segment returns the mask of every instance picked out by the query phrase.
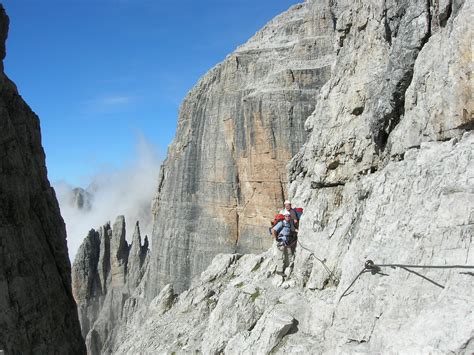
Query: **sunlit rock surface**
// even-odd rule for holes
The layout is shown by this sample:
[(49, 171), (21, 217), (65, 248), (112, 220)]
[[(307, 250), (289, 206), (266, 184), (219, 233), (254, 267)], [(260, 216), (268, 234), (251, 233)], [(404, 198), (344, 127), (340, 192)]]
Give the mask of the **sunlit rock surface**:
[[(333, 2), (309, 1), (279, 17), (204, 78), (183, 105), (177, 136), (164, 167), (155, 206), (155, 237), (158, 247), (134, 295), (135, 307), (116, 330), (118, 340), (104, 349), (118, 353), (184, 353), (189, 352), (241, 354), (255, 353), (396, 353), (469, 354), (474, 351), (474, 279), (472, 237), (474, 233), (474, 143), (470, 73), (472, 64), (472, 2), (456, 1), (373, 1), (357, 2), (342, 0)], [(220, 115), (210, 113), (197, 131), (190, 109), (193, 95), (224, 77), (222, 71), (230, 66), (229, 61), (243, 49), (255, 49), (258, 38), (266, 38), (260, 46), (273, 47), (271, 39), (283, 44), (283, 32), (292, 38), (292, 30), (272, 32), (272, 25), (309, 13), (302, 28), (319, 29), (332, 43), (327, 59), (331, 66), (329, 79), (313, 99), (314, 110), (305, 123), (308, 138), (289, 165), (289, 194), (294, 203), (304, 208), (296, 251), (282, 253), (274, 247), (258, 255), (238, 253), (220, 254), (214, 257), (213, 263), (191, 282), (193, 275), (206, 264), (212, 253), (228, 250), (226, 244), (188, 236), (228, 236), (229, 232), (201, 216), (209, 211), (216, 217), (229, 210), (224, 204), (217, 213), (210, 196), (232, 197), (227, 190), (213, 190), (215, 177), (208, 181), (196, 172), (235, 174), (238, 165), (227, 165), (234, 158), (216, 159), (222, 143), (215, 138), (199, 142), (200, 132), (221, 131)], [(363, 269), (367, 259), (378, 264), (433, 265), (445, 268), (382, 267), (378, 269)], [(202, 94), (194, 107), (200, 112), (204, 112), (219, 93)], [(185, 234), (173, 216), (191, 210), (182, 223), (189, 233)], [(183, 171), (193, 179), (177, 177), (173, 171)], [(177, 211), (172, 199), (169, 195), (184, 204)], [(242, 244), (242, 252), (255, 251)], [(237, 148), (239, 140), (235, 137), (230, 140)], [(183, 159), (193, 151), (194, 159)], [(239, 230), (240, 223), (228, 224)], [(259, 141), (257, 151), (266, 145)], [(208, 190), (197, 189), (205, 183)], [(191, 289), (178, 293), (189, 284)], [(244, 128), (229, 131), (240, 133)]]
[[(388, 163), (383, 170), (337, 188), (319, 192), (309, 205), (295, 256), (286, 255), (286, 263), (276, 248), (260, 255), (219, 255), (192, 288), (176, 297), (166, 287), (148, 307), (133, 316), (122, 330), (122, 343), (114, 350), (118, 353), (161, 352), (191, 352), (240, 354), (255, 353), (424, 353), (441, 354), (450, 353), (469, 354), (474, 350), (473, 335), (474, 280), (471, 269), (406, 269), (385, 267), (376, 272), (367, 271), (359, 275), (368, 259), (380, 264), (439, 265), (474, 265), (472, 246), (473, 224), (474, 134), (468, 132), (459, 140), (425, 143), (406, 152), (405, 161)], [(330, 206), (327, 227), (320, 229), (322, 205)], [(324, 259), (332, 275), (301, 246), (313, 251), (318, 258)], [(154, 305), (163, 303), (167, 299), (166, 307)]]
[(286, 164), (305, 142), (304, 122), (314, 109), (320, 88), (328, 80), (334, 56), (332, 45), (332, 20), (327, 8), (317, 5), (302, 4), (295, 6), (269, 23), (251, 39), (206, 74), (188, 94), (180, 109), (176, 136), (168, 151), (168, 156), (162, 168), (158, 191), (155, 199), (153, 211), (155, 217), (151, 259), (152, 269), (149, 292), (149, 299), (166, 284), (172, 283), (176, 291), (182, 291), (189, 286), (192, 278), (204, 270), (217, 253), (238, 253), (262, 252), (272, 244), (267, 230), (277, 208), (281, 207), (286, 195), (287, 181)]

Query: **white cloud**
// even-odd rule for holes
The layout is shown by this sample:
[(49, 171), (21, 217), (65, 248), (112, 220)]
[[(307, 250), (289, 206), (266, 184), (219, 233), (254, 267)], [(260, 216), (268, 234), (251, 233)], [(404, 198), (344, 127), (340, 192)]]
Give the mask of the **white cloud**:
[(83, 103), (83, 107), (87, 113), (101, 113), (114, 112), (118, 110), (122, 110), (127, 107), (128, 107), (137, 103), (138, 97), (131, 95), (104, 95), (93, 99), (87, 100)]
[(134, 97), (130, 96), (120, 96), (116, 95), (118, 96), (107, 96), (100, 98), (102, 99), (97, 100), (97, 103), (103, 106), (116, 106), (127, 105), (134, 102)]
[(114, 222), (117, 215), (125, 215), (127, 227), (127, 241), (131, 239), (135, 222), (139, 219), (142, 239), (146, 233), (150, 238), (152, 226), (151, 203), (157, 188), (159, 168), (161, 161), (154, 147), (143, 137), (139, 137), (136, 149), (135, 159), (124, 167), (119, 169), (98, 174), (91, 179), (91, 183), (87, 189), (93, 194), (92, 208), (88, 211), (78, 209), (70, 203), (74, 187), (64, 182), (53, 183), (61, 209), (61, 213), (65, 221), (67, 230), (69, 254), (72, 262), (78, 249), (88, 232), (92, 228), (97, 229), (108, 221)]

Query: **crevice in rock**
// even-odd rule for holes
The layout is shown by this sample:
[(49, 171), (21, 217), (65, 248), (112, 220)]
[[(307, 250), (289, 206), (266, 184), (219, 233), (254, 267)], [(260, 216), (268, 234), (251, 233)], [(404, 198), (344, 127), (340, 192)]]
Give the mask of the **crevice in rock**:
[(239, 239), (240, 237), (240, 227), (239, 222), (240, 216), (238, 211), (236, 211), (236, 236), (234, 249), (234, 253), (237, 252)]
[(259, 320), (255, 320), (247, 330), (250, 332), (254, 329), (258, 321)]
[(330, 188), (334, 187), (343, 186), (345, 185), (345, 182), (332, 182), (334, 183), (327, 182), (329, 183), (323, 182), (317, 182), (313, 181), (312, 183), (311, 181), (311, 188), (314, 189)]
[(410, 70), (406, 71), (396, 86), (391, 99), (391, 106), (392, 110), (383, 116), (381, 129), (375, 134), (374, 141), (376, 145), (376, 149), (377, 153), (384, 151), (390, 134), (399, 123), (404, 112), (405, 98), (405, 92), (411, 83), (413, 76), (413, 65)]
[[(470, 337), (469, 339), (464, 342), (459, 350), (465, 350), (471, 348), (471, 344), (474, 343), (474, 337)], [(463, 351), (458, 352), (460, 353)]]
[(458, 129), (466, 131), (470, 131), (474, 130), (474, 120), (467, 122), (456, 127), (452, 128), (452, 130), (454, 130)]
[[(235, 201), (236, 225), (236, 231), (234, 247), (234, 253), (237, 251), (240, 234), (239, 217), (240, 219), (239, 212), (239, 207), (241, 204), (242, 200), (240, 184), (240, 180), (239, 169), (236, 150), (234, 142), (232, 142), (230, 150), (230, 154), (233, 160), (234, 169), (235, 169), (234, 177), (232, 181), (232, 189)], [(273, 135), (273, 128), (272, 133)], [(234, 129), (235, 131), (235, 126)]]
[(378, 167), (376, 166), (370, 166), (370, 167), (363, 170), (359, 172), (359, 175), (365, 175), (372, 174), (378, 171)]
[(162, 190), (165, 178), (165, 174), (164, 169), (165, 171), (165, 166), (163, 163), (160, 168), (159, 180), (157, 192), (157, 195), (159, 195)]
[(102, 276), (101, 284), (102, 294), (106, 294), (108, 291), (107, 279), (108, 280), (111, 267), (110, 262), (110, 236), (109, 232), (111, 232), (110, 225), (108, 222), (106, 225), (101, 227), (99, 234), (101, 238), (100, 242), (101, 244), (100, 248), (101, 250), (100, 252), (99, 263), (101, 263), (99, 272)]
[(387, 9), (385, 9), (384, 12), (384, 38), (389, 45), (391, 46), (392, 44), (392, 34), (389, 23), (388, 24)]
[(240, 66), (239, 58), (237, 55), (235, 58), (236, 68), (236, 70), (238, 70)]
[(331, 1), (330, 4), (331, 8), (330, 13), (333, 27), (333, 31), (336, 31), (337, 22), (337, 18), (332, 8), (333, 5), (333, 1)]
[[(293, 82), (295, 82), (295, 77), (293, 71), (294, 70), (289, 69), (288, 71), (290, 75), (292, 83)], [(292, 110), (292, 107), (291, 108)]]
[(344, 45), (344, 42), (351, 29), (352, 25), (352, 23), (348, 23), (344, 29), (339, 31), (341, 33), (339, 38), (338, 40), (338, 44), (341, 49)]
[(295, 334), (299, 331), (298, 324), (299, 326), (299, 321), (296, 319), (294, 319), (291, 327), (288, 331), (284, 336), (291, 335), (291, 334)]
[[(430, 7), (431, 0), (427, 0), (426, 3), (426, 9), (428, 16), (428, 28), (427, 32), (424, 36), (421, 41), (421, 44), (418, 49), (419, 49), (420, 52), (424, 46), (428, 41), (431, 36), (432, 32), (432, 20), (431, 5)], [(419, 52), (415, 55), (418, 56)], [(414, 61), (415, 63), (416, 59), (416, 57)]]
[(390, 134), (399, 123), (405, 112), (405, 94), (413, 79), (414, 69), (415, 63), (420, 52), (431, 36), (431, 29), (432, 15), (430, 9), (430, 0), (427, 0), (426, 4), (426, 8), (428, 19), (428, 28), (424, 36), (421, 40), (419, 45), (413, 54), (414, 57), (407, 69), (397, 83), (390, 99), (390, 110), (386, 113), (384, 115), (379, 126), (380, 128), (374, 133), (374, 142), (376, 145), (376, 153), (379, 154), (385, 150)]
[(359, 343), (357, 344), (365, 343), (368, 341), (364, 339), (357, 340), (359, 339), (356, 339), (350, 338), (347, 340), (347, 344), (354, 343)]
[(272, 148), (272, 159), (276, 159), (277, 157), (277, 142), (275, 134), (275, 130), (273, 124), (274, 121), (272, 120), (268, 126), (269, 126), (270, 135), (270, 139)]
[[(235, 175), (233, 191), (234, 191), (234, 197), (236, 201), (236, 211), (235, 209), (236, 217), (236, 231), (234, 248), (234, 252), (236, 252), (238, 247), (238, 243), (240, 238), (240, 228), (239, 219), (240, 221), (239, 209), (238, 209), (241, 203), (241, 194), (240, 183), (240, 179), (238, 171), (237, 171)], [(238, 167), (236, 164), (235, 168), (238, 169)], [(235, 158), (234, 161), (236, 161)], [(234, 153), (234, 148), (233, 151)]]
[(322, 290), (327, 289), (329, 286), (330, 279), (328, 278), (326, 278), (323, 282), (322, 286)]
[(283, 181), (280, 178), (280, 186), (281, 196), (281, 200), (284, 201), (285, 199), (285, 194)]
[(450, 0), (448, 6), (446, 10), (446, 12), (440, 13), (439, 14), (438, 18), (440, 27), (445, 27), (452, 13), (452, 0)]
[(438, 140), (434, 140), (434, 141), (439, 142), (446, 142), (451, 140), (452, 139), (454, 138), (452, 137), (446, 137)]

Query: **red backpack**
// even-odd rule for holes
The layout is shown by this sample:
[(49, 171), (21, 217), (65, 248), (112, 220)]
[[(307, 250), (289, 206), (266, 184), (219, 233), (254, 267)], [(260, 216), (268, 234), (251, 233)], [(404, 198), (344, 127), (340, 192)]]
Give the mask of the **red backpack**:
[(279, 213), (277, 214), (276, 214), (274, 218), (271, 222), (271, 227), (273, 227), (279, 222), (284, 220), (284, 215)]
[(301, 216), (303, 213), (303, 208), (298, 207), (298, 208), (293, 209), (295, 210), (298, 221), (300, 220)]
[(272, 228), (279, 222), (284, 220), (284, 215), (279, 213), (277, 214), (276, 214), (274, 218), (271, 222), (271, 227), (269, 229), (269, 234), (272, 235)]

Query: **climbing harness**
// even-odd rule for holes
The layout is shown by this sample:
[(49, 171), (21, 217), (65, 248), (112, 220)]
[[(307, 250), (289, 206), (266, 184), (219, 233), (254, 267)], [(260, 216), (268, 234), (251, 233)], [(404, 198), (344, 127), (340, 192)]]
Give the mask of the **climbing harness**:
[(439, 287), (444, 289), (444, 286), (432, 280), (421, 274), (409, 269), (474, 269), (474, 265), (422, 265), (400, 264), (376, 264), (371, 260), (367, 260), (364, 264), (364, 268), (360, 271), (354, 279), (341, 295), (339, 301), (345, 296), (347, 295), (347, 292), (354, 284), (363, 273), (370, 272), (373, 274), (381, 274), (381, 268), (388, 267), (395, 269), (395, 268), (399, 268), (403, 269), (408, 272), (412, 273), (426, 280)]
[(314, 252), (302, 245), (300, 241), (297, 238), (297, 242), (300, 247), (310, 252), (310, 256), (312, 256), (323, 265), (324, 268), (329, 275), (333, 280), (336, 285), (338, 284), (340, 280), (339, 279), (328, 267), (325, 263), (325, 259), (323, 260), (319, 259), (314, 253)]

